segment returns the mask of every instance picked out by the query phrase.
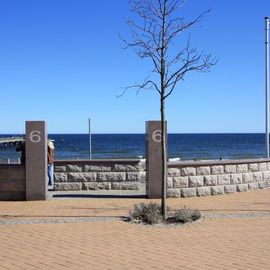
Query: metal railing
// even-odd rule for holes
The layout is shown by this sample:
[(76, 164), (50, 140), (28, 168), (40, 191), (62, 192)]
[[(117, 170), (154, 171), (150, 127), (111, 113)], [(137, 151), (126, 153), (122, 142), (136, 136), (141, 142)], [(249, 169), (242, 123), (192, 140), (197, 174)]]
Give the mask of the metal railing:
[(20, 158), (10, 158), (4, 159), (0, 158), (0, 164), (21, 164), (21, 162)]

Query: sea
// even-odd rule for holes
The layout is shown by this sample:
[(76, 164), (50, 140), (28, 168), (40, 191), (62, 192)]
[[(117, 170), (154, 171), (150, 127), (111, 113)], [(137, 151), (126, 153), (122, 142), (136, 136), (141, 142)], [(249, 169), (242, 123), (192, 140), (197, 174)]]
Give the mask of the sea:
[[(181, 160), (197, 160), (220, 159), (240, 159), (263, 158), (265, 155), (265, 135), (260, 133), (238, 134), (227, 134), (168, 134), (168, 152), (169, 158), (178, 158)], [(119, 158), (145, 158), (146, 145), (145, 134), (92, 134), (91, 139), (91, 148), (92, 158), (96, 159)], [(49, 138), (55, 141), (55, 153), (56, 159), (85, 159), (89, 158), (89, 134), (49, 134)], [(18, 159), (21, 154), (16, 152), (16, 147), (6, 147), (0, 146), (0, 160), (11, 159)], [(10, 136), (5, 134), (0, 134), (0, 138)]]

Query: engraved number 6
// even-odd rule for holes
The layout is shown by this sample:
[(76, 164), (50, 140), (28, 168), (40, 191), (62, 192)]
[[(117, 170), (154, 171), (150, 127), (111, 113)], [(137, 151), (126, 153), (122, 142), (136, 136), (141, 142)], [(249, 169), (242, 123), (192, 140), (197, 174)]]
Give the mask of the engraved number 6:
[(30, 141), (34, 143), (39, 143), (41, 140), (41, 132), (37, 130), (34, 130), (30, 132)]
[(161, 142), (161, 130), (155, 130), (152, 135), (152, 137), (153, 141), (157, 142)]

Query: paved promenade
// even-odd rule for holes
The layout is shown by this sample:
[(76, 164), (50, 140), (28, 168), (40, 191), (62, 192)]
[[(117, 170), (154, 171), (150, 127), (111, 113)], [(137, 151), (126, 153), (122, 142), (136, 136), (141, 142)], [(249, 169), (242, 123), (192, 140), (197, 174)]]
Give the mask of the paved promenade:
[(206, 217), (202, 222), (191, 226), (181, 227), (153, 227), (134, 225), (122, 221), (121, 217), (126, 216), (134, 203), (149, 201), (144, 199), (103, 199), (94, 198), (72, 199), (56, 199), (43, 202), (0, 202), (0, 269), (75, 269), (104, 269), (185, 269), (189, 270), (200, 269), (246, 269), (270, 270), (270, 190), (260, 190), (256, 191), (211, 197), (167, 199), (169, 206), (174, 209), (184, 206), (200, 209)]

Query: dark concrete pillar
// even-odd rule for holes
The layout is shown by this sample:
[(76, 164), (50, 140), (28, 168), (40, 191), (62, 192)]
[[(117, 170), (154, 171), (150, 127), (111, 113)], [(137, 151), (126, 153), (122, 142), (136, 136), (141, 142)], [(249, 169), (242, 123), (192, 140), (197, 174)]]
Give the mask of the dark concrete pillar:
[(146, 124), (146, 194), (149, 199), (161, 198), (162, 194), (162, 162), (161, 155), (162, 157), (161, 134), (161, 121), (147, 121)]
[(26, 138), (25, 136), (26, 147), (26, 200), (30, 201), (33, 200), (47, 200), (47, 126), (45, 121), (26, 121)]

